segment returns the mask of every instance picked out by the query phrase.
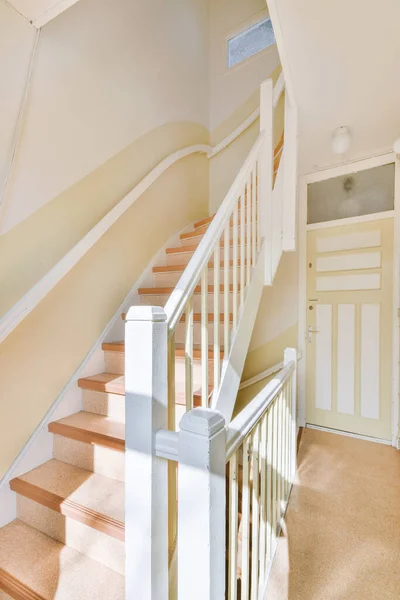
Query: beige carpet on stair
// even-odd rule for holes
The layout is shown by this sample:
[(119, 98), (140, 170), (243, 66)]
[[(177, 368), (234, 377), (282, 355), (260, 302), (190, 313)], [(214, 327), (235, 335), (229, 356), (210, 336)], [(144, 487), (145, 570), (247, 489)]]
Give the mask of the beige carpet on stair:
[(393, 448), (379, 444), (309, 429), (305, 429), (302, 436), (298, 459), (298, 479), (293, 489), (285, 521), (285, 531), (279, 542), (268, 589), (267, 600), (400, 600), (400, 453)]

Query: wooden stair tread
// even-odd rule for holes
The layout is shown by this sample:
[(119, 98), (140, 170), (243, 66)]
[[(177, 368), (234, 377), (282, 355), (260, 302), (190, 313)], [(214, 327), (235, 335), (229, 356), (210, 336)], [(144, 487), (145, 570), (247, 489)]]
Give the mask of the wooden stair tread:
[[(104, 372), (83, 378), (78, 379), (78, 386), (84, 389), (89, 389), (94, 390), (98, 387), (97, 391), (113, 393), (124, 393), (124, 389), (125, 389), (123, 376), (117, 374)], [(124, 352), (124, 342), (114, 342), (112, 343), (102, 343), (102, 350), (111, 350), (107, 347), (112, 345), (114, 351)]]
[(193, 227), (197, 229), (198, 228), (208, 224), (212, 221), (215, 215), (214, 213), (213, 215), (198, 221), (193, 224)]
[[(195, 252), (200, 242), (199, 243), (191, 245), (185, 245), (174, 247), (170, 247), (165, 250), (166, 254), (175, 254), (184, 253)], [(231, 239), (229, 243), (229, 247), (233, 247), (233, 239)], [(224, 243), (222, 240), (219, 247), (224, 248)], [(240, 239), (238, 239), (238, 246), (240, 243)], [(247, 240), (245, 240), (245, 245), (247, 245)]]
[[(201, 313), (193, 313), (193, 320), (196, 324), (201, 322)], [(208, 322), (210, 323), (214, 323), (214, 314), (212, 313), (208, 313)], [(223, 323), (224, 321), (224, 315), (222, 312), (220, 315), (220, 322)], [(186, 320), (186, 315), (184, 314), (181, 319), (180, 322), (185, 322)], [(233, 320), (233, 313), (230, 313), (229, 318), (230, 322), (234, 321)], [(122, 313), (122, 319), (125, 320), (126, 318), (126, 313)], [(103, 350), (105, 349), (103, 346)]]
[[(100, 374), (81, 379), (77, 383), (85, 389), (93, 389), (91, 390), (113, 393), (121, 393), (120, 389), (124, 389), (124, 377), (121, 375), (115, 375), (108, 373), (100, 373)], [(119, 341), (115, 342), (111, 342), (103, 343), (102, 346), (103, 351), (124, 352), (125, 345), (123, 341)], [(180, 344), (176, 344), (175, 349), (175, 355), (178, 357), (185, 357), (185, 347)], [(193, 355), (194, 359), (201, 359), (201, 348), (194, 344), (193, 351)], [(211, 345), (209, 346), (208, 355), (209, 360), (214, 358), (214, 352)], [(111, 377), (117, 378), (118, 382), (114, 385)], [(221, 348), (220, 353), (222, 358), (224, 354), (223, 348)]]
[[(105, 416), (98, 414), (81, 411), (79, 412), (49, 424), (48, 428), (49, 432), (87, 443), (96, 444), (112, 448), (121, 451), (125, 451), (125, 424)], [(119, 387), (119, 394), (124, 395), (124, 388)], [(94, 389), (97, 391), (105, 391), (103, 390), (97, 390), (88, 386), (87, 389)]]
[[(164, 273), (182, 272), (186, 269), (187, 265), (163, 265), (161, 266), (157, 266), (153, 267), (152, 272), (157, 274)], [(208, 268), (213, 271), (214, 268), (214, 262), (208, 263)], [(229, 260), (229, 266), (232, 267), (233, 265), (233, 260)], [(224, 266), (223, 260), (220, 264), (221, 270)], [(241, 266), (241, 261), (238, 259), (238, 266)], [(244, 264), (248, 264), (246, 260)]]
[(70, 600), (74, 598), (81, 600), (122, 600), (124, 596), (124, 577), (94, 560), (62, 544), (17, 519), (0, 529), (0, 589), (14, 598), (20, 600)]
[[(171, 295), (175, 288), (176, 287), (156, 287), (150, 288), (138, 288), (138, 295)], [(196, 294), (201, 294), (201, 285), (195, 287), (194, 292)], [(208, 289), (208, 293), (214, 293), (214, 286), (209, 284)], [(223, 293), (225, 289), (223, 283), (220, 286), (220, 293)], [(230, 284), (228, 290), (233, 293), (233, 284)], [(238, 291), (240, 287), (238, 284)]]
[(47, 462), (21, 476), (11, 480), (10, 487), (13, 491), (39, 503), (66, 516), (81, 522), (120, 540), (124, 540), (125, 502), (125, 488), (124, 483), (57, 460), (52, 459)]

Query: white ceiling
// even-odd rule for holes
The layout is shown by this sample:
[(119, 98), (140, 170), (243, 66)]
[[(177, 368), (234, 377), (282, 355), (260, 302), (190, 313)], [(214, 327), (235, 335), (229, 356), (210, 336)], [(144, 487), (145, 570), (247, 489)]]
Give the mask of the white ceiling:
[(400, 0), (381, 0), (377, 2), (361, 0), (275, 0), (281, 28), (284, 49), (295, 98), (299, 111), (300, 141), (300, 171), (304, 173), (344, 161), (331, 153), (331, 135), (337, 126), (348, 125), (352, 134), (352, 146), (344, 160), (351, 160), (391, 150), (393, 142), (400, 134)]
[(41, 27), (62, 12), (77, 2), (79, 0), (8, 0), (8, 2), (12, 7), (37, 28)]

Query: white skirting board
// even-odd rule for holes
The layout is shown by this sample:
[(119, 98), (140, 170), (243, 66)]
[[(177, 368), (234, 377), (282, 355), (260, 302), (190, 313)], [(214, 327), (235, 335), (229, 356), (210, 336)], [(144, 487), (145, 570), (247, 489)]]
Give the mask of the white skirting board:
[(324, 427), (310, 424), (306, 422), (306, 428), (313, 429), (330, 433), (358, 439), (377, 443), (391, 446), (392, 444), (391, 440), (383, 440), (385, 439), (371, 437), (349, 432)]

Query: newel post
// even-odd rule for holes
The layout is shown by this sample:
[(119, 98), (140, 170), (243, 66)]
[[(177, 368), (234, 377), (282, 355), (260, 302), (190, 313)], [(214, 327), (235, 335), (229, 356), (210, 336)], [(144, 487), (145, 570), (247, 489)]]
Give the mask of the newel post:
[(126, 432), (125, 500), (126, 600), (168, 600), (168, 462), (155, 456), (155, 432), (161, 428), (167, 429), (168, 396), (167, 389), (167, 330), (166, 315), (162, 307), (136, 306), (130, 308), (127, 314), (125, 329), (125, 398)]
[(264, 132), (264, 141), (260, 153), (258, 169), (259, 185), (260, 218), (261, 234), (265, 241), (264, 248), (266, 254), (265, 259), (265, 284), (269, 286), (272, 282), (272, 201), (273, 177), (273, 157), (274, 153), (273, 142), (273, 83), (272, 79), (268, 79), (261, 84), (260, 91), (260, 132)]
[(291, 453), (290, 460), (291, 466), (290, 470), (291, 480), (293, 482), (295, 476), (297, 464), (297, 350), (294, 348), (286, 348), (284, 352), (284, 365), (290, 364), (293, 360), (295, 364), (292, 375), (291, 384), (291, 408), (290, 406), (291, 414)]
[(226, 485), (225, 480), (226, 458), (225, 420), (218, 411), (204, 408), (195, 408), (184, 415), (180, 423), (179, 443), (178, 491), (178, 598), (194, 600), (225, 600), (225, 523)]

